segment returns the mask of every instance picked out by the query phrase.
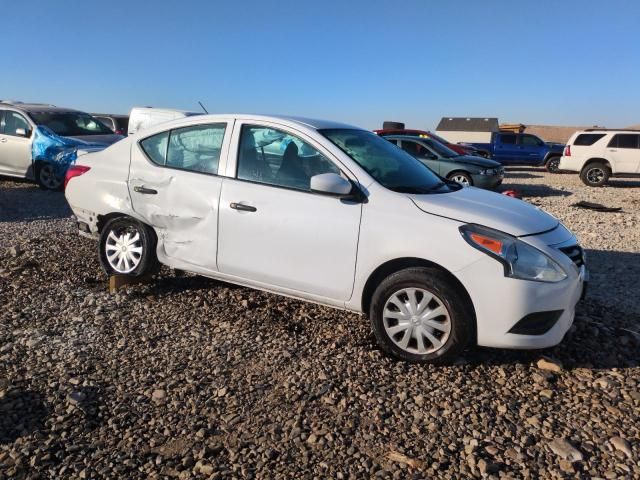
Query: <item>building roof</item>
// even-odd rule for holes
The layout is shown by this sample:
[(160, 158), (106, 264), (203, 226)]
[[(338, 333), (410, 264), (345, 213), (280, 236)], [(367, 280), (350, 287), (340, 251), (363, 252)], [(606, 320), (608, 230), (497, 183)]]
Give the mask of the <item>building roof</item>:
[(499, 129), (498, 119), (494, 117), (443, 117), (435, 130), (440, 131), (452, 131), (475, 132), (491, 132), (498, 131)]

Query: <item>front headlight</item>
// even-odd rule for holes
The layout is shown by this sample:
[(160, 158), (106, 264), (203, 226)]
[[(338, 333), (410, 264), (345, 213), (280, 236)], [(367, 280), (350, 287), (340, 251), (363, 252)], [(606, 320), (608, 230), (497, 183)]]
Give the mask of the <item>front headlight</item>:
[(502, 263), (505, 269), (505, 276), (519, 279), (546, 282), (559, 282), (568, 276), (561, 266), (543, 252), (528, 244), (519, 240), (515, 237), (480, 225), (468, 224), (460, 227), (460, 231), (463, 237), (470, 245), (494, 258)]

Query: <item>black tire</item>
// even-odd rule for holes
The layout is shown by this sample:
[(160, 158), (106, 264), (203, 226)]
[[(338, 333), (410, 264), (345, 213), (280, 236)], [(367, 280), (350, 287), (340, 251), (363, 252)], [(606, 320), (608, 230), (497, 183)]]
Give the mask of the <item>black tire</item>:
[[(391, 275), (382, 281), (375, 291), (372, 298), (369, 315), (373, 330), (378, 344), (383, 351), (401, 360), (414, 363), (448, 364), (454, 361), (470, 343), (474, 337), (474, 331), (475, 322), (471, 307), (464, 295), (460, 293), (457, 286), (442, 272), (434, 268), (416, 267), (402, 270)], [(450, 330), (447, 337), (441, 346), (433, 351), (422, 354), (412, 350), (417, 350), (417, 340), (413, 337), (405, 350), (393, 340), (385, 327), (385, 321), (388, 325), (394, 319), (384, 318), (385, 305), (396, 294), (404, 289), (421, 289), (435, 296), (436, 302), (445, 307), (449, 317)], [(439, 340), (445, 338), (443, 333)], [(412, 318), (411, 322), (419, 321)], [(432, 303), (427, 303), (430, 309)], [(404, 335), (402, 330), (398, 335)], [(415, 326), (415, 329), (424, 328)], [(430, 345), (435, 348), (435, 343)], [(432, 329), (432, 333), (437, 331)]]
[(546, 161), (545, 166), (546, 171), (550, 173), (558, 173), (559, 171), (560, 156), (555, 156), (551, 157)]
[(405, 128), (405, 123), (400, 122), (388, 121), (384, 121), (383, 124), (383, 130), (404, 130)]
[[(471, 175), (465, 172), (461, 171), (455, 171), (450, 173), (447, 177), (448, 180), (455, 181), (464, 185), (465, 183), (460, 180), (464, 179), (467, 181), (466, 185), (471, 186), (475, 185), (474, 184)], [(453, 179), (456, 178), (456, 180)]]
[[(130, 217), (118, 217), (108, 221), (102, 229), (99, 241), (99, 255), (101, 264), (103, 268), (108, 275), (124, 275), (138, 277), (157, 273), (160, 265), (157, 259), (156, 252), (157, 239), (154, 231), (148, 226)], [(107, 243), (113, 248), (113, 238), (120, 238), (125, 236), (129, 234), (131, 239), (135, 238), (135, 234), (139, 235), (138, 239), (131, 245), (135, 248), (141, 247), (141, 251), (138, 260), (136, 260), (137, 252), (131, 252), (132, 257), (131, 266), (134, 261), (138, 261), (135, 267), (131, 269), (125, 268), (124, 260), (120, 269), (117, 268), (116, 258), (111, 263), (107, 255)], [(113, 237), (109, 237), (113, 232)]]
[(605, 164), (601, 162), (592, 162), (585, 166), (580, 173), (580, 177), (585, 185), (593, 187), (600, 187), (606, 184), (611, 174), (609, 167)]
[(36, 182), (42, 189), (54, 191), (60, 191), (64, 183), (64, 177), (56, 176), (55, 168), (53, 164), (45, 162), (38, 162), (35, 166), (34, 171)]

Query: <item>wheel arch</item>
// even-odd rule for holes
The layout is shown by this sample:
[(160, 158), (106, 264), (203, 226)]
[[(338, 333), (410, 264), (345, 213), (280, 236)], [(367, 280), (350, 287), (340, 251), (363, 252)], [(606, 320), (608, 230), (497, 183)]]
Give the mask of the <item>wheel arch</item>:
[(468, 292), (462, 283), (450, 271), (438, 264), (427, 260), (415, 257), (405, 257), (391, 260), (386, 262), (379, 266), (370, 274), (365, 283), (361, 300), (361, 304), (362, 312), (368, 315), (373, 295), (376, 289), (381, 282), (390, 275), (407, 268), (422, 267), (435, 269), (443, 273), (457, 288), (457, 290), (465, 299), (473, 317), (473, 341), (477, 343), (477, 321), (475, 309), (473, 302)]
[(581, 171), (588, 167), (590, 165), (594, 163), (602, 163), (609, 168), (609, 169), (611, 173), (612, 169), (610, 162), (606, 159), (598, 157), (592, 157), (594, 158), (589, 158), (584, 164), (581, 170)]

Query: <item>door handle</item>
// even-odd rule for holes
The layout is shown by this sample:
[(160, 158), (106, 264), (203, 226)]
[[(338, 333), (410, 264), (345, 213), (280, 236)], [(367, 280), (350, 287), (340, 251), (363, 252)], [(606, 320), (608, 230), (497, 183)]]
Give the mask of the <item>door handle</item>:
[(0, 141), (2, 143), (6, 143), (7, 141), (7, 139), (5, 138), (1, 138)]
[(241, 211), (253, 212), (257, 212), (257, 208), (253, 206), (243, 204), (234, 202), (230, 204), (230, 208)]
[(158, 193), (157, 190), (144, 187), (145, 186), (135, 186), (134, 189), (135, 192), (143, 194), (154, 194), (154, 195)]
[(615, 149), (609, 149), (610, 152), (617, 152), (617, 150)]

